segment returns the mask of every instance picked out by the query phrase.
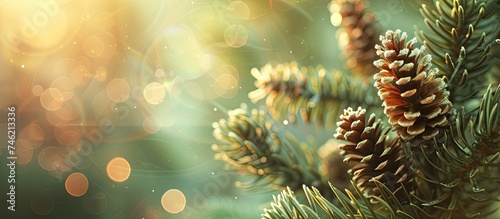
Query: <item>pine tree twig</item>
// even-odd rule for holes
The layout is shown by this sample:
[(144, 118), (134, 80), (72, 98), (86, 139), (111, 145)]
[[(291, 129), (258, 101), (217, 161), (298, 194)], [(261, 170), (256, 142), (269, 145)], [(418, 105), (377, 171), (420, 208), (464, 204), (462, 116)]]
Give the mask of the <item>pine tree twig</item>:
[(275, 66), (268, 64), (259, 70), (255, 68), (251, 71), (252, 75), (256, 78), (255, 84), (258, 89), (249, 93), (250, 98), (254, 103), (266, 97), (266, 104), (273, 118), (278, 120), (282, 120), (287, 118), (289, 122), (294, 123), (298, 115), (307, 123), (311, 122), (315, 122), (319, 125), (324, 125), (328, 128), (333, 128), (337, 118), (343, 109), (350, 105), (360, 105), (375, 113), (379, 111), (380, 101), (375, 96), (369, 95), (374, 93), (371, 87), (360, 81), (352, 80), (351, 75), (335, 71), (330, 73), (320, 66), (316, 68), (308, 67), (299, 67), (296, 62), (286, 63)]
[(213, 124), (214, 129), (213, 136), (222, 143), (212, 145), (212, 149), (217, 152), (215, 158), (226, 162), (229, 170), (239, 171), (246, 174), (250, 174), (255, 180), (254, 182), (237, 184), (241, 187), (250, 189), (269, 184), (276, 189), (282, 189), (288, 186), (294, 189), (299, 189), (304, 184), (313, 185), (318, 187), (322, 187), (323, 180), (319, 172), (318, 156), (308, 147), (300, 145), (296, 139), (291, 135), (286, 135), (276, 132), (273, 124), (264, 111), (254, 109), (249, 113), (245, 105), (241, 108), (230, 111), (228, 120), (222, 119), (217, 123)]
[(419, 153), (426, 159), (413, 159), (417, 174), (420, 189), (416, 197), (420, 203), (421, 210), (437, 218), (486, 218), (495, 212), (498, 200), (500, 185), (500, 146), (500, 117), (498, 113), (498, 106), (500, 102), (500, 86), (495, 89), (488, 88), (481, 102), (478, 113), (472, 118), (466, 118), (463, 108), (456, 118), (455, 127), (450, 128), (449, 134), (445, 134), (443, 143), (434, 145), (436, 153), (429, 155), (423, 152)]
[(421, 13), (424, 18), (425, 23), (432, 32), (426, 32), (420, 29), (417, 35), (427, 48), (428, 53), (433, 55), (433, 62), (439, 70), (438, 76), (445, 76), (449, 79), (447, 83), (450, 91), (450, 99), (458, 109), (462, 106), (468, 107), (468, 103), (472, 100), (480, 98), (480, 93), (486, 88), (487, 84), (483, 79), (493, 65), (489, 52), (494, 41), (499, 32), (498, 14), (494, 10), (494, 1), (488, 0), (479, 1), (473, 0), (443, 0), (435, 2), (435, 8), (426, 5), (422, 5)]
[(296, 218), (305, 219), (311, 218), (315, 219), (324, 218), (339, 218), (343, 219), (358, 218), (375, 219), (398, 218), (420, 218), (408, 212), (415, 212), (410, 210), (411, 206), (401, 204), (395, 196), (391, 192), (391, 190), (382, 183), (374, 179), (377, 188), (385, 195), (381, 197), (376, 197), (377, 203), (371, 203), (368, 198), (364, 196), (362, 191), (358, 190), (353, 182), (353, 190), (346, 189), (345, 193), (331, 185), (331, 190), (335, 195), (335, 201), (341, 204), (334, 204), (330, 201), (324, 198), (320, 192), (316, 188), (312, 187), (303, 186), (303, 190), (308, 200), (308, 204), (301, 204), (291, 189), (284, 190), (281, 194), (274, 198), (270, 209), (264, 209), (264, 214), (262, 214), (262, 219), (286, 219)]

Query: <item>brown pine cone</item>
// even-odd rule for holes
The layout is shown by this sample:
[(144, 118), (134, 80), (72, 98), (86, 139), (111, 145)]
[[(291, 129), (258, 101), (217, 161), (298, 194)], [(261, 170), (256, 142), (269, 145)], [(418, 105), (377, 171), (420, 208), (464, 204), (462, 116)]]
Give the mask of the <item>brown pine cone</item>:
[(343, 56), (346, 60), (346, 67), (352, 70), (354, 73), (371, 77), (376, 71), (372, 64), (373, 60), (377, 58), (374, 52), (374, 47), (377, 42), (377, 37), (380, 33), (376, 26), (375, 19), (372, 13), (366, 11), (363, 1), (359, 0), (334, 0), (330, 5), (330, 11), (332, 14), (332, 22), (334, 25), (338, 24), (343, 28), (340, 29), (339, 42), (340, 46), (343, 50)]
[(379, 36), (383, 45), (376, 45), (377, 53), (382, 59), (375, 61), (374, 65), (381, 70), (373, 77), (376, 81), (374, 86), (379, 89), (378, 94), (383, 101), (384, 111), (389, 118), (389, 122), (398, 133), (403, 141), (410, 142), (410, 145), (416, 146), (423, 142), (431, 139), (440, 133), (440, 128), (448, 125), (447, 117), (451, 112), (451, 103), (448, 98), (450, 92), (446, 90), (445, 81), (441, 78), (434, 78), (438, 71), (436, 68), (431, 69), (431, 55), (423, 55), (424, 45), (420, 49), (415, 48), (416, 38), (406, 42), (407, 34), (398, 30), (394, 31), (388, 30), (384, 36)]
[(408, 162), (402, 150), (402, 145), (400, 145), (398, 139), (386, 143), (387, 136), (389, 129), (385, 129), (381, 127), (381, 121), (376, 119), (374, 113), (366, 120), (365, 115), (366, 111), (360, 107), (356, 112), (351, 108), (345, 110), (338, 123), (337, 134), (334, 135), (336, 139), (347, 141), (347, 143), (339, 145), (344, 161), (352, 167), (348, 172), (353, 175), (353, 179), (360, 190), (369, 195), (381, 196), (373, 180), (378, 180), (389, 188), (402, 203), (407, 199), (402, 186), (408, 191), (413, 190), (413, 177), (409, 167)]

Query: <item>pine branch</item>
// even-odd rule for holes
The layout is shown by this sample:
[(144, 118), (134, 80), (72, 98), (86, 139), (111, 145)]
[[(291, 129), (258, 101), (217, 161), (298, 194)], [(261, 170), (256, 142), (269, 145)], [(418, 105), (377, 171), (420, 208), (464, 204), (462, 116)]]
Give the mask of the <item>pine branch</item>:
[(488, 89), (483, 97), (479, 111), (475, 117), (468, 119), (463, 111), (459, 113), (456, 122), (456, 127), (445, 135), (441, 144), (435, 143), (433, 153), (427, 153), (423, 151), (417, 155), (425, 159), (413, 159), (417, 174), (420, 178), (419, 192), (416, 197), (420, 203), (421, 210), (430, 217), (441, 218), (486, 218), (496, 211), (495, 206), (498, 200), (500, 185), (500, 140), (500, 117), (498, 113), (498, 106), (500, 102), (500, 86), (496, 90)]
[(296, 62), (280, 64), (274, 67), (268, 64), (259, 70), (255, 68), (251, 71), (252, 75), (256, 78), (255, 84), (258, 89), (249, 93), (249, 97), (254, 103), (266, 97), (266, 104), (270, 112), (275, 119), (282, 120), (288, 117), (289, 122), (294, 123), (298, 114), (304, 122), (315, 122), (319, 125), (324, 125), (332, 129), (342, 109), (346, 108), (350, 105), (355, 105), (362, 106), (375, 113), (379, 110), (380, 102), (375, 96), (369, 95), (374, 93), (371, 87), (360, 81), (352, 80), (351, 75), (341, 73), (337, 71), (329, 73), (323, 68), (319, 66), (315, 69), (311, 67), (299, 67)]
[(271, 185), (276, 189), (282, 189), (288, 186), (293, 189), (299, 189), (304, 184), (313, 185), (320, 188), (325, 186), (318, 169), (318, 157), (307, 145), (299, 144), (295, 138), (291, 135), (282, 135), (276, 131), (272, 122), (266, 115), (264, 111), (254, 109), (249, 113), (245, 106), (241, 108), (237, 109), (228, 112), (229, 116), (227, 120), (222, 119), (217, 123), (213, 124), (214, 131), (213, 136), (222, 143), (212, 145), (212, 149), (217, 152), (215, 158), (226, 162), (228, 170), (239, 171), (243, 174), (248, 174), (254, 177), (255, 181), (241, 184), (238, 186), (249, 189), (259, 189), (259, 186)]
[(366, 10), (365, 5), (362, 0), (333, 0), (329, 6), (330, 11), (332, 14), (333, 24), (342, 28), (338, 31), (339, 37), (339, 47), (343, 49), (343, 53), (342, 55), (345, 60), (346, 67), (356, 74), (362, 76), (370, 78), (376, 72), (376, 68), (371, 64), (376, 58), (374, 51), (374, 47), (377, 42), (380, 32), (376, 24), (374, 15)]
[(399, 30), (393, 31), (388, 30), (385, 35), (380, 37), (382, 45), (376, 45), (377, 53), (381, 58), (373, 63), (381, 71), (374, 76), (376, 80), (374, 86), (379, 89), (378, 94), (383, 101), (384, 112), (389, 118), (389, 122), (398, 133), (402, 140), (415, 147), (443, 133), (441, 129), (448, 124), (447, 116), (449, 116), (451, 108), (451, 104), (447, 97), (449, 93), (445, 88), (445, 82), (440, 78), (435, 78), (438, 70), (430, 68), (430, 63), (432, 59), (430, 55), (423, 55), (424, 45), (419, 49), (415, 47), (416, 39), (414, 38), (406, 43), (407, 34)]
[(262, 214), (262, 219), (301, 219), (338, 218), (342, 219), (357, 218), (375, 219), (398, 218), (419, 218), (413, 216), (414, 212), (409, 205), (402, 205), (385, 185), (375, 180), (376, 187), (384, 194), (381, 199), (377, 197), (377, 203), (371, 203), (353, 183), (354, 190), (345, 190), (345, 193), (335, 187), (331, 186), (331, 189), (335, 195), (335, 201), (341, 203), (337, 205), (326, 199), (323, 196), (318, 190), (313, 187), (304, 186), (303, 189), (306, 195), (308, 204), (301, 204), (290, 189), (285, 190), (281, 194), (277, 196), (271, 204), (271, 209), (264, 209), (265, 214)]
[(450, 99), (457, 108), (464, 106), (468, 107), (466, 103), (479, 98), (480, 91), (484, 90), (487, 85), (485, 78), (489, 70), (492, 66), (490, 51), (491, 45), (499, 32), (498, 14), (495, 14), (494, 7), (495, 1), (491, 0), (443, 0), (437, 1), (434, 8), (422, 5), (421, 13), (425, 20), (425, 24), (430, 28), (432, 32), (419, 31), (420, 33), (419, 37), (427, 48), (429, 53), (433, 55), (433, 62), (440, 70), (438, 76), (445, 76), (450, 80), (447, 82), (450, 92)]

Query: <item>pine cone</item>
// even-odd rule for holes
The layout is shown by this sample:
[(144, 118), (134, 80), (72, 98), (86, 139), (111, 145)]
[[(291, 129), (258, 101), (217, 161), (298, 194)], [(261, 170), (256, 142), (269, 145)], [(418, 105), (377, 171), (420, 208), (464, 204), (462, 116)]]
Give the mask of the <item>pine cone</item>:
[(249, 93), (248, 95), (253, 103), (265, 98), (267, 108), (274, 119), (279, 120), (288, 119), (288, 122), (294, 123), (299, 119), (307, 123), (316, 123), (320, 126), (324, 125), (329, 128), (333, 128), (337, 117), (347, 107), (353, 105), (366, 107), (371, 112), (379, 113), (381, 101), (375, 94), (376, 89), (359, 80), (352, 80), (352, 75), (348, 73), (342, 73), (338, 71), (327, 71), (322, 66), (312, 67), (299, 66), (296, 62), (292, 62), (275, 65), (268, 64), (260, 69), (253, 68), (250, 73), (256, 78), (255, 85), (257, 89)]
[[(366, 11), (364, 3), (360, 0), (337, 0), (332, 2), (329, 8), (332, 14), (332, 19), (341, 17), (341, 22), (338, 24), (342, 27), (339, 38), (340, 47), (344, 48), (343, 55), (346, 60), (346, 64), (347, 68), (351, 69), (354, 73), (367, 76), (371, 76), (376, 72), (376, 68), (373, 67), (372, 63), (376, 58), (374, 51), (374, 47), (377, 42), (377, 37), (379, 33), (378, 29), (375, 24), (375, 20), (373, 14)], [(332, 22), (336, 22), (333, 19)]]
[(394, 31), (388, 30), (384, 36), (379, 36), (383, 45), (376, 45), (377, 53), (382, 58), (373, 63), (381, 71), (374, 76), (375, 82), (374, 86), (379, 89), (378, 94), (383, 101), (384, 111), (389, 118), (389, 122), (398, 133), (403, 141), (411, 141), (410, 146), (415, 146), (436, 136), (441, 132), (440, 128), (446, 126), (448, 123), (447, 117), (450, 113), (452, 104), (448, 99), (449, 91), (446, 90), (446, 84), (442, 78), (434, 78), (438, 71), (437, 68), (430, 69), (431, 55), (423, 55), (424, 45), (419, 49), (415, 47), (416, 39), (414, 38), (405, 44), (407, 34), (398, 30)]
[(295, 190), (301, 189), (303, 184), (319, 187), (323, 187), (319, 174), (313, 168), (317, 163), (308, 161), (304, 156), (312, 154), (308, 147), (303, 149), (299, 147), (298, 142), (290, 136), (283, 136), (277, 133), (273, 124), (264, 111), (255, 109), (248, 112), (244, 104), (242, 108), (228, 111), (229, 119), (222, 119), (218, 122), (212, 124), (214, 129), (213, 135), (221, 143), (212, 145), (212, 150), (216, 151), (215, 159), (226, 161), (226, 168), (245, 174), (252, 175), (257, 179), (251, 182), (237, 184), (241, 187), (250, 189), (255, 188), (259, 189), (265, 184), (270, 184), (275, 188), (284, 188), (288, 186)]
[(390, 143), (386, 143), (387, 136), (389, 129), (385, 129), (381, 127), (381, 121), (376, 119), (374, 113), (366, 120), (365, 115), (366, 111), (360, 107), (356, 112), (351, 108), (345, 110), (338, 123), (337, 133), (334, 138), (347, 141), (347, 143), (338, 146), (342, 150), (341, 154), (344, 158), (344, 162), (348, 163), (351, 167), (349, 171), (360, 190), (369, 195), (381, 196), (378, 190), (372, 179), (378, 180), (392, 190), (396, 197), (402, 202), (408, 199), (402, 188), (403, 184), (407, 191), (413, 190), (413, 176), (408, 167), (408, 163), (397, 138)]

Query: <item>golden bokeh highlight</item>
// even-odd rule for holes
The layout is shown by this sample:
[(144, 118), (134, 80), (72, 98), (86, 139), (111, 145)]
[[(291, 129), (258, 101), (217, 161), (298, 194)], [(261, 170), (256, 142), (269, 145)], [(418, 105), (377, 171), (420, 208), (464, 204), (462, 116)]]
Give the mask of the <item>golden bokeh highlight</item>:
[(163, 208), (168, 212), (174, 214), (181, 213), (179, 212), (183, 211), (186, 205), (186, 199), (184, 195), (180, 190), (174, 189), (170, 189), (164, 193), (161, 199), (161, 203)]
[(65, 188), (68, 194), (75, 197), (79, 197), (83, 195), (87, 192), (89, 185), (89, 183), (87, 177), (82, 173), (78, 172), (74, 172), (68, 176), (65, 182)]
[(333, 26), (340, 26), (340, 25), (342, 21), (342, 15), (339, 13), (334, 13), (336, 14), (332, 14), (330, 18), (330, 21)]
[(226, 9), (226, 16), (233, 18), (244, 20), (249, 20), (250, 18), (250, 10), (248, 4), (243, 1), (233, 1)]
[(78, 127), (74, 126), (56, 126), (54, 129), (54, 134), (57, 140), (60, 144), (65, 146), (76, 145), (81, 139), (81, 133)]
[(83, 65), (77, 65), (71, 72), (71, 78), (76, 86), (84, 87), (85, 86), (90, 82), (93, 77), (88, 68)]
[(231, 25), (225, 29), (224, 34), (224, 38), (227, 45), (234, 48), (238, 48), (243, 46), (247, 43), (248, 37), (248, 32), (246, 28), (242, 25)]
[(30, 142), (27, 141), (22, 139), (20, 139), (15, 142), (17, 159), (16, 162), (19, 164), (27, 164), (31, 162), (33, 155), (33, 149), (30, 143)]
[(73, 82), (70, 78), (66, 77), (59, 77), (52, 82), (50, 88), (54, 88), (50, 91), (53, 92), (58, 92), (60, 93), (55, 93), (51, 95), (55, 98), (60, 98), (61, 101), (65, 101), (69, 100), (73, 97), (75, 88), (75, 86)]
[(40, 102), (42, 106), (43, 107), (47, 110), (50, 111), (54, 111), (60, 108), (62, 104), (63, 100), (63, 96), (61, 92), (58, 89), (54, 88), (49, 88), (42, 93), (40, 97)]
[(344, 31), (343, 30), (339, 30), (339, 32), (337, 32), (338, 40), (340, 48), (341, 47), (346, 47), (350, 40), (348, 39), (350, 38), (348, 34)]
[(42, 86), (40, 85), (35, 85), (34, 87), (33, 85), (32, 91), (33, 95), (37, 96), (41, 96), (44, 90)]
[(156, 105), (162, 102), (163, 102), (164, 99), (166, 94), (165, 87), (161, 84), (157, 82), (151, 82), (153, 83), (149, 83), (144, 89), (143, 95), (147, 102), (151, 104)]
[(24, 140), (29, 142), (32, 149), (35, 149), (39, 147), (43, 142), (45, 138), (45, 134), (44, 131), (38, 124), (34, 123), (31, 123), (24, 127), (20, 133), (19, 138), (20, 140)]
[(236, 77), (231, 74), (223, 74), (216, 78), (214, 89), (215, 87), (215, 92), (221, 97), (226, 98), (230, 98), (234, 97), (237, 93), (239, 87), (239, 83)]
[(99, 215), (105, 212), (107, 208), (108, 204), (108, 199), (106, 194), (102, 192), (97, 192), (97, 193), (90, 195), (86, 196), (83, 201), (83, 206), (86, 212), (87, 211), (89, 214), (94, 215)]
[(108, 162), (106, 169), (108, 177), (112, 180), (116, 182), (123, 182), (129, 178), (131, 171), (131, 167), (128, 161), (125, 159), (121, 157), (116, 157), (114, 158)]
[(61, 168), (60, 165), (67, 165), (67, 162), (64, 155), (62, 151), (59, 147), (51, 146), (49, 146), (44, 148), (39, 152), (38, 157), (38, 162), (40, 166), (44, 169), (48, 171), (53, 171), (57, 169)]
[(329, 6), (329, 9), (331, 14), (330, 21), (333, 26), (340, 26), (342, 21), (342, 16), (340, 12), (340, 5), (337, 3), (332, 2)]
[[(75, 105), (76, 101), (70, 100), (71, 101), (66, 101), (62, 103), (61, 107), (58, 107), (60, 108), (56, 110), (51, 112), (51, 113), (56, 115), (57, 117), (63, 121), (70, 121), (75, 119), (79, 117), (79, 112), (74, 105)], [(57, 121), (57, 118), (53, 118), (56, 119)]]
[(106, 91), (108, 98), (114, 102), (121, 102), (125, 101), (129, 98), (130, 92), (130, 87), (128, 83), (125, 79), (119, 78), (115, 78), (109, 82), (106, 88)]
[(155, 76), (158, 78), (163, 78), (165, 75), (165, 73), (163, 69), (157, 69), (155, 72)]

